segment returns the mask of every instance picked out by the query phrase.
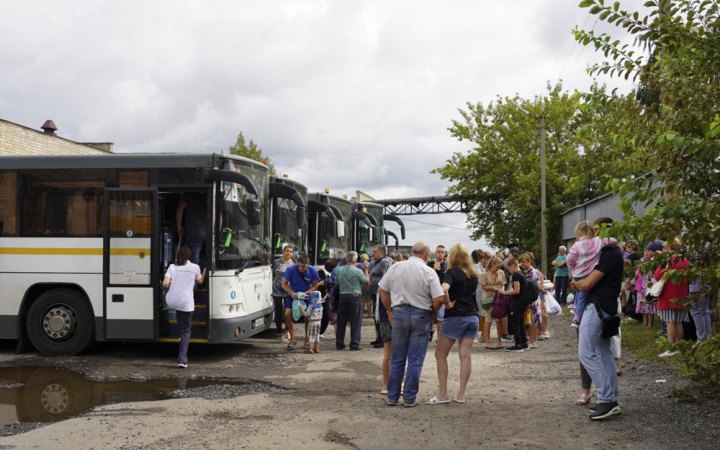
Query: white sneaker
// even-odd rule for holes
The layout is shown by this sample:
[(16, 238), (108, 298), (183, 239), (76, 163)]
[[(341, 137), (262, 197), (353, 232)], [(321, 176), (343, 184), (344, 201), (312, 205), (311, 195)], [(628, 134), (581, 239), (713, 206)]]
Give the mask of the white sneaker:
[(666, 351), (658, 355), (658, 357), (662, 358), (666, 358), (667, 357), (672, 356), (670, 351), (666, 350)]

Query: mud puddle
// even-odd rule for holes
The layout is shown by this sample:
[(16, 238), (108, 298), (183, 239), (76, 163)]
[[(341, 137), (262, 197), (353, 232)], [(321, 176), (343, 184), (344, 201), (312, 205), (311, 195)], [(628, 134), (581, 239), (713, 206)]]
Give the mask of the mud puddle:
[(99, 405), (127, 402), (150, 401), (184, 397), (225, 398), (246, 394), (262, 392), (279, 392), (285, 389), (269, 383), (259, 381), (217, 378), (189, 378), (185, 377), (154, 379), (137, 376), (121, 380), (108, 377), (102, 380), (91, 380), (78, 373), (51, 367), (26, 367), (0, 367), (0, 425), (3, 435), (15, 434), (52, 422), (64, 420), (84, 413)]

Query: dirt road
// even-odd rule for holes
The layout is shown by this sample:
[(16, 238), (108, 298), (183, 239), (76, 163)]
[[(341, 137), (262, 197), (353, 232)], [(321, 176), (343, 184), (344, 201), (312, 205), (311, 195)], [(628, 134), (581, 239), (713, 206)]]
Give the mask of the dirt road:
[[(225, 379), (260, 380), (255, 388), (238, 391), (198, 391), (199, 397), (98, 406), (80, 416), (0, 439), (0, 448), (225, 448), (434, 448), (476, 448), (483, 444), (495, 448), (718, 448), (720, 440), (720, 409), (716, 404), (680, 403), (668, 397), (672, 386), (686, 383), (676, 379), (666, 369), (645, 363), (626, 353), (620, 385), (622, 415), (608, 422), (590, 423), (587, 410), (574, 405), (579, 383), (574, 332), (567, 326), (566, 319), (558, 316), (551, 321), (552, 340), (541, 341), (539, 349), (519, 354), (486, 350), (478, 344), (473, 351), (473, 369), (466, 404), (424, 405), (415, 408), (387, 407), (379, 394), (381, 350), (366, 348), (360, 352), (336, 351), (331, 341), (323, 341), (324, 349), (319, 355), (307, 355), (297, 351), (290, 352), (272, 339), (254, 339), (243, 345), (216, 347), (191, 346), (189, 370), (174, 368), (174, 346), (105, 344), (97, 346), (90, 354), (71, 358), (46, 358), (35, 354), (13, 355), (9, 344), (0, 349), (0, 359), (4, 366), (38, 365), (71, 368), (94, 380), (221, 377)], [(436, 379), (433, 342), (429, 349), (422, 375), (419, 399), (424, 402), (435, 393)], [(450, 355), (450, 391), (457, 390), (459, 367), (456, 348)], [(372, 328), (366, 320), (362, 342), (369, 342)]]

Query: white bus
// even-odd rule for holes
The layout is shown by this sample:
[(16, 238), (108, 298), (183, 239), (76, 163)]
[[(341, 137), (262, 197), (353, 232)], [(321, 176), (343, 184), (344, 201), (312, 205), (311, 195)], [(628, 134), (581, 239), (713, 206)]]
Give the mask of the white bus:
[(204, 200), (208, 235), (202, 251), (209, 272), (205, 284), (195, 291), (196, 309), (193, 319), (192, 342), (213, 343), (234, 342), (268, 329), (272, 317), (268, 167), (244, 158), (214, 154), (116, 154), (112, 155), (0, 157), (0, 339), (17, 339), (48, 355), (74, 355), (84, 350), (94, 341), (124, 341), (177, 342), (177, 325), (171, 311), (164, 306), (161, 282), (168, 265), (174, 261), (178, 242), (176, 206), (183, 196), (195, 195)]

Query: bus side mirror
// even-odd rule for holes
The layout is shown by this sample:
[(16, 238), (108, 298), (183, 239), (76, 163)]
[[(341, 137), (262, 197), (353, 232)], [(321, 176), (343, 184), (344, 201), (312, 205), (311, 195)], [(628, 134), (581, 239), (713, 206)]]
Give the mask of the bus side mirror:
[(336, 237), (340, 238), (344, 238), (345, 236), (345, 225), (344, 221), (336, 221), (337, 228), (336, 233)]
[(232, 235), (232, 230), (229, 228), (224, 228), (221, 233), (219, 244), (221, 248), (227, 248), (230, 246)]
[(374, 232), (373, 228), (369, 228), (368, 232), (368, 240), (369, 242), (373, 242), (374, 240)]
[(249, 225), (253, 226), (260, 225), (262, 222), (261, 218), (260, 203), (257, 199), (251, 198), (246, 199), (246, 208), (248, 217), (248, 221)]

